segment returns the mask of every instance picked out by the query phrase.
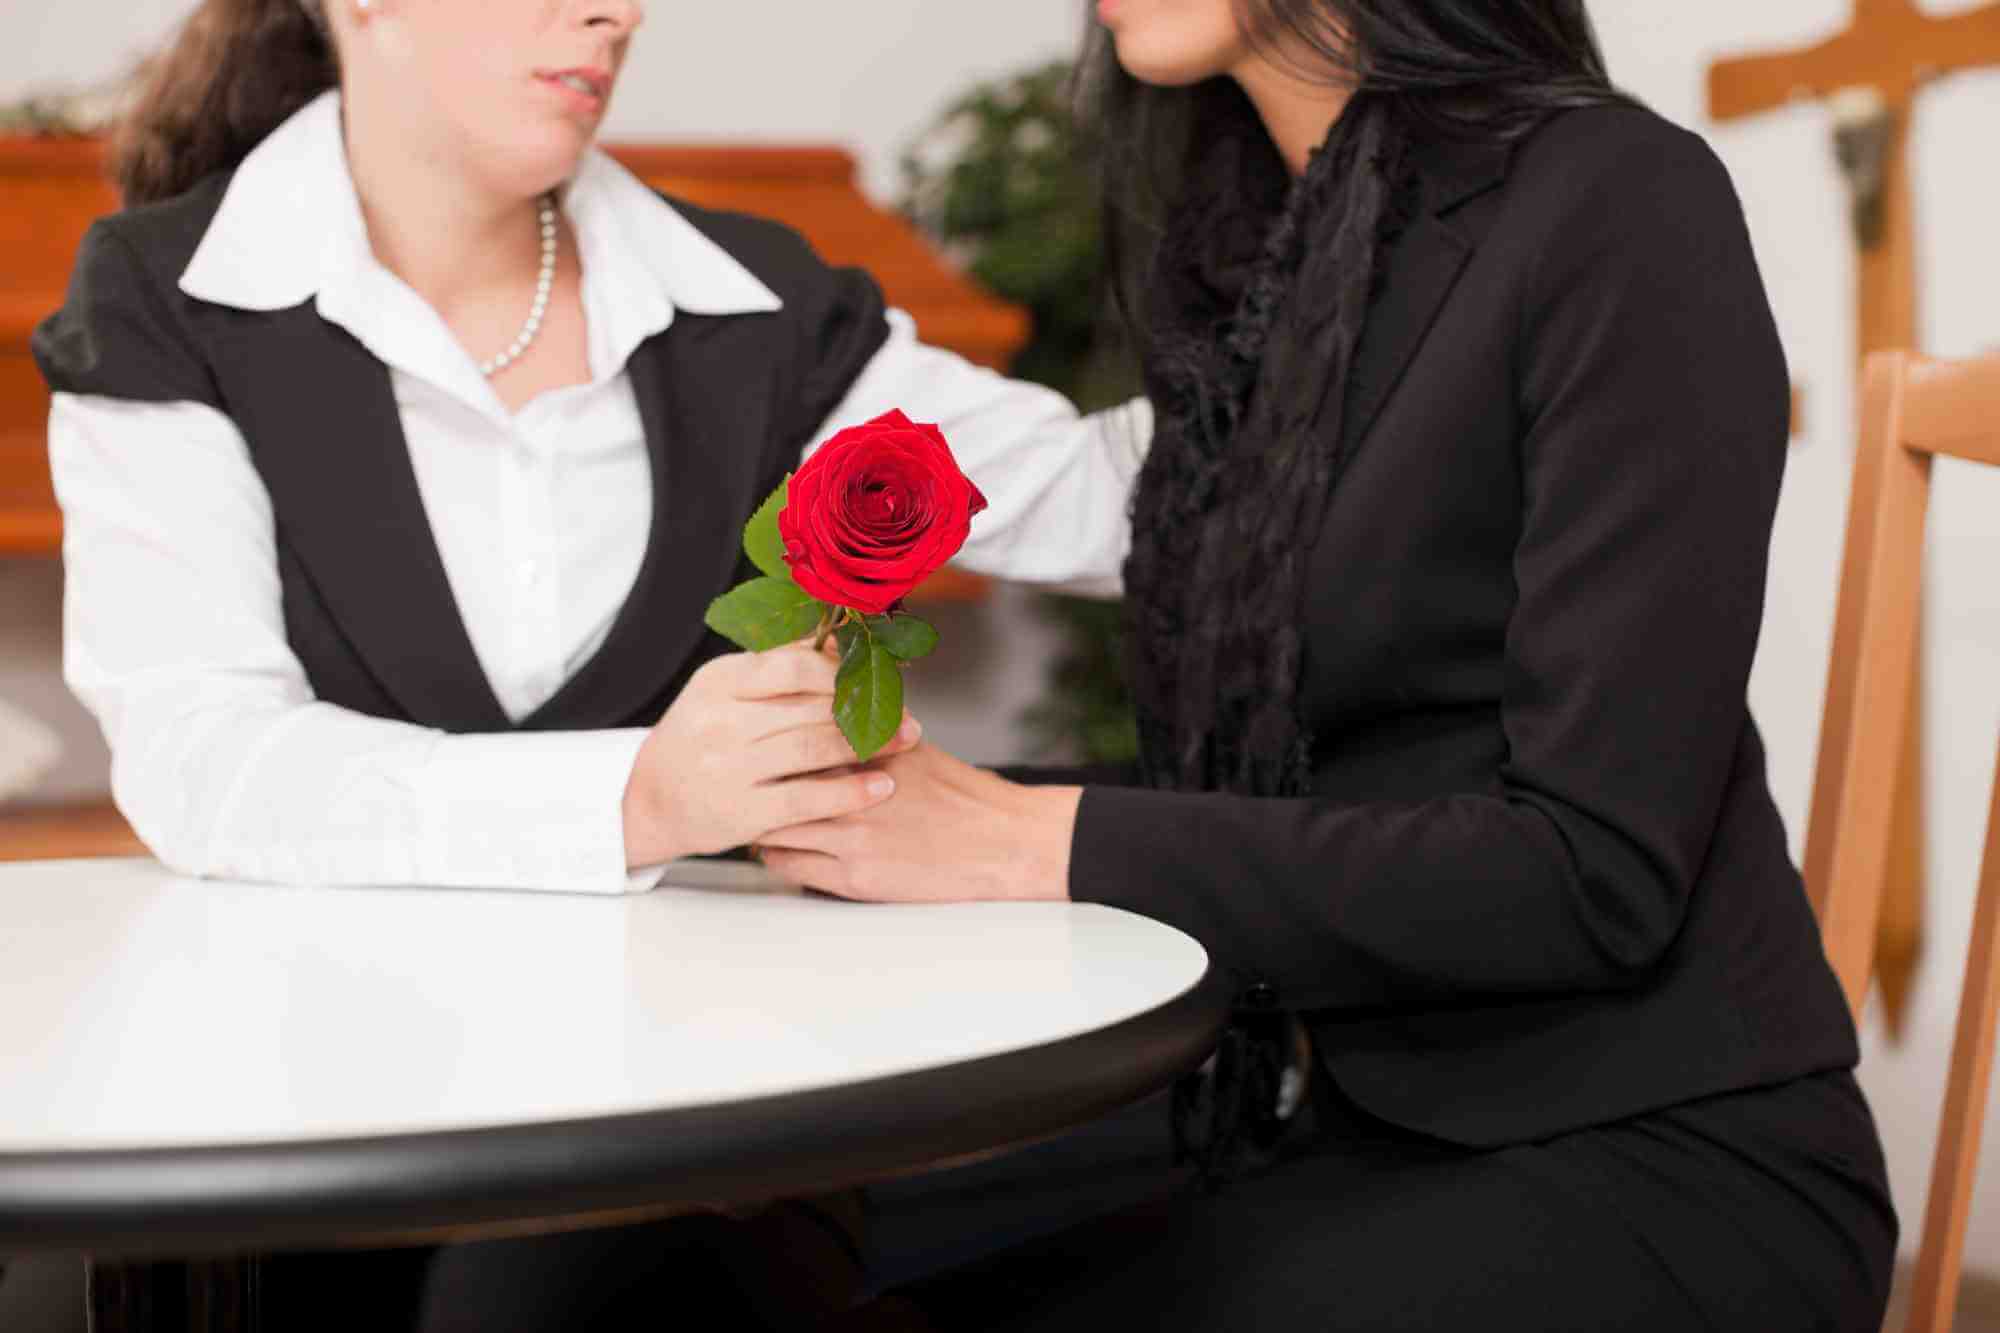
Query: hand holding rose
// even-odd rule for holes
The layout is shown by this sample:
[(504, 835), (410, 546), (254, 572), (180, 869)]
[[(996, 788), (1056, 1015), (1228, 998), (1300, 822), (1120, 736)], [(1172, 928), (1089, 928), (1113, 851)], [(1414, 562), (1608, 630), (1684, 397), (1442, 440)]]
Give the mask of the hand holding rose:
[(932, 626), (897, 609), (906, 595), (959, 552), (986, 500), (960, 470), (939, 430), (894, 412), (835, 435), (757, 511), (745, 530), (745, 551), (763, 575), (716, 600), (706, 617), (710, 628), (757, 653), (815, 634), (815, 646), (837, 633), (841, 651), (833, 702), (833, 717), (859, 759), (871, 758), (894, 736), (903, 716), (902, 665), (933, 652), (938, 638)]
[[(650, 865), (689, 855), (711, 854), (749, 843), (783, 826), (853, 814), (883, 801), (893, 790), (893, 780), (878, 772), (855, 770), (852, 750), (829, 716), (837, 666), (804, 644), (762, 654), (735, 654), (715, 659), (699, 670), (645, 740), (627, 782), (622, 809), (627, 865)], [(920, 733), (912, 718), (883, 753), (897, 755), (915, 744)]]
[[(1021, 787), (901, 736), (903, 664), (931, 653), (938, 639), (931, 626), (899, 610), (905, 596), (958, 553), (986, 499), (958, 468), (939, 430), (894, 412), (835, 436), (762, 505), (745, 530), (745, 551), (763, 575), (714, 602), (706, 623), (758, 656), (731, 660), (790, 659), (784, 670), (801, 673), (796, 738), (780, 751), (794, 763), (887, 756), (854, 774), (788, 782), (802, 810), (774, 828), (766, 808), (749, 821), (765, 863), (788, 878), (835, 894), (878, 900), (913, 901), (1067, 897), (1069, 846), (1081, 790)], [(830, 673), (837, 742), (811, 725), (824, 715), (823, 673)], [(782, 647), (811, 636), (816, 650), (836, 634), (840, 650), (837, 668), (816, 652)], [(891, 782), (895, 799), (861, 799), (852, 784)], [(743, 739), (718, 735), (709, 743), (727, 752)], [(805, 810), (804, 805), (845, 802), (839, 809)], [(819, 673), (799, 664), (809, 656)]]

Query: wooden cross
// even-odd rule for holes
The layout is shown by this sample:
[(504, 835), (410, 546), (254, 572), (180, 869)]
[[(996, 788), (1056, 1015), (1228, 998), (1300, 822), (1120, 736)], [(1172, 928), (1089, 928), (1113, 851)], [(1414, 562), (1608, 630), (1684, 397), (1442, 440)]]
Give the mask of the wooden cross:
[[(1828, 101), (1836, 112), (1836, 151), (1849, 186), (1860, 258), (1858, 276), (1858, 359), (1885, 348), (1916, 348), (1918, 338), (1913, 204), (1908, 165), (1910, 115), (1920, 89), (1945, 73), (2000, 63), (2000, 2), (1942, 18), (1926, 15), (1910, 0), (1853, 0), (1853, 18), (1847, 29), (1805, 50), (1722, 60), (1709, 68), (1709, 115), (1717, 122), (1736, 120), (1803, 100)], [(1921, 759), (1921, 694), (1913, 688), (1910, 740), (1899, 782), (1892, 874), (1879, 919), (1876, 968), (1891, 1029), (1899, 1032), (1922, 944), (1923, 818)], [(1816, 904), (1825, 882), (1831, 837), (1809, 838), (1804, 875)], [(1815, 791), (1809, 827), (1822, 828), (1835, 816), (1824, 793)]]

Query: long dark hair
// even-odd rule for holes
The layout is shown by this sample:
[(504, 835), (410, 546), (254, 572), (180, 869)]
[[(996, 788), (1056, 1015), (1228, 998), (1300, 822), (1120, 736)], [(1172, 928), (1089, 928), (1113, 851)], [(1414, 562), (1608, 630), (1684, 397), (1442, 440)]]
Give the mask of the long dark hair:
[(1246, 93), (1228, 77), (1177, 89), (1145, 86), (1121, 68), (1108, 32), (1096, 29), (1081, 72), (1082, 108), (1104, 172), (1106, 249), (1116, 296), (1157, 413), (1152, 446), (1134, 491), (1132, 553), (1125, 570), (1144, 777), (1154, 786), (1288, 796), (1310, 792), (1314, 741), (1296, 705), (1304, 646), (1300, 612), (1307, 555), (1343, 466), (1346, 382), (1371, 302), (1381, 293), (1393, 248), (1420, 206), (1422, 152), (1438, 138), (1504, 146), (1562, 110), (1629, 100), (1612, 88), (1583, 0), (1233, 0), (1241, 29), (1259, 53), (1350, 94), (1344, 109), (1300, 178), (1294, 181)]
[(128, 207), (179, 195), (209, 174), (234, 167), (289, 116), (338, 81), (338, 66), (319, 0), (203, 0), (167, 46), (145, 69), (140, 94), (113, 134), (111, 172)]
[[(1585, 0), (1234, 0), (1240, 26), (1256, 47), (1275, 54), (1305, 75), (1353, 89), (1358, 98), (1386, 98), (1414, 133), (1503, 143), (1520, 138), (1556, 111), (1626, 98), (1612, 86)], [(1220, 77), (1186, 88), (1143, 84), (1122, 68), (1109, 30), (1092, 22), (1078, 74), (1079, 109), (1101, 166), (1106, 250), (1114, 300), (1142, 349), (1147, 337), (1146, 303), (1158, 246), (1181, 209), (1208, 141), (1220, 135), (1262, 135), (1255, 109), (1235, 81)]]

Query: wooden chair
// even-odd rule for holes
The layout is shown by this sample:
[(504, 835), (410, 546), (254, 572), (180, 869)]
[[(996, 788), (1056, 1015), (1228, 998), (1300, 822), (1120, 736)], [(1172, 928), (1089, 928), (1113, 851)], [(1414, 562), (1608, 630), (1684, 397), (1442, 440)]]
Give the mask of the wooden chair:
[[(1933, 456), (1946, 455), (2000, 467), (2000, 355), (1955, 362), (1926, 360), (1905, 352), (1883, 352), (1867, 361), (1861, 424), (1805, 861), (1805, 877), (1828, 953), (1858, 1021), (1869, 988), (1876, 923), (1889, 868), (1896, 776), (1908, 748), (1912, 675), (1919, 669), (1918, 614), (1926, 514)], [(1963, 987), (1907, 1329), (1912, 1333), (1944, 1333), (1952, 1326), (2000, 1011), (2000, 780), (1996, 780)]]

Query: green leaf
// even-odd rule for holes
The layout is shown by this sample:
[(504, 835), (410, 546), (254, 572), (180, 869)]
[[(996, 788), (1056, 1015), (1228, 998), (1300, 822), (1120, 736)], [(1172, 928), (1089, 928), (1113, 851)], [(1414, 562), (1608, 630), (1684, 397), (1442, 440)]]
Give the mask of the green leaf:
[(903, 718), (903, 682), (899, 663), (881, 644), (865, 633), (845, 637), (848, 647), (837, 676), (834, 709), (835, 721), (861, 761), (869, 760), (895, 737)]
[(915, 616), (899, 612), (886, 616), (869, 618), (868, 624), (871, 634), (887, 651), (900, 660), (911, 661), (929, 656), (938, 646), (939, 634), (929, 623)]
[(790, 582), (791, 577), (778, 524), (778, 515), (786, 507), (790, 474), (762, 504), (746, 525), (744, 536), (744, 549), (755, 566), (766, 576)]
[(869, 630), (857, 619), (851, 622), (844, 621), (835, 627), (835, 637), (840, 649), (840, 655), (843, 662), (854, 651), (856, 639), (864, 639), (869, 636)]
[(763, 651), (799, 640), (815, 632), (824, 610), (823, 605), (787, 580), (766, 577), (746, 582), (711, 603), (704, 622), (712, 629), (748, 651)]

